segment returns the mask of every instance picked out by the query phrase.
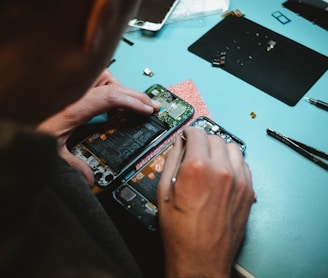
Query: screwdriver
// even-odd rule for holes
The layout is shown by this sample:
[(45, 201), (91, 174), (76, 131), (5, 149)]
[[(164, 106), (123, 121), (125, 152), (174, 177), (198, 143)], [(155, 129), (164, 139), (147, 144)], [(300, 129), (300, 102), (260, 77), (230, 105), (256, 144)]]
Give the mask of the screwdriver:
[(328, 103), (325, 102), (320, 100), (316, 100), (312, 98), (303, 97), (305, 98), (303, 99), (305, 99), (310, 103), (318, 107), (327, 111), (328, 111)]

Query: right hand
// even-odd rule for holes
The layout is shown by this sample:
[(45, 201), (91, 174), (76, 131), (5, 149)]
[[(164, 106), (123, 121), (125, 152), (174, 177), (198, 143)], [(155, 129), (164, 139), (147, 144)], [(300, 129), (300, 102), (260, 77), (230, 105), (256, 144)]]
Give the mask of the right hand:
[[(174, 146), (168, 155), (158, 188), (159, 220), (165, 254), (166, 277), (210, 278), (219, 277), (230, 277), (232, 265), (244, 234), (251, 206), (254, 201), (251, 173), (248, 166), (244, 161), (242, 153), (236, 144), (226, 144), (222, 139), (215, 135), (208, 135), (202, 130), (188, 126), (183, 132), (186, 139), (186, 148), (185, 155), (180, 167), (174, 188), (170, 192), (170, 182), (183, 146), (182, 139), (178, 137)], [(168, 193), (169, 201), (164, 201)]]

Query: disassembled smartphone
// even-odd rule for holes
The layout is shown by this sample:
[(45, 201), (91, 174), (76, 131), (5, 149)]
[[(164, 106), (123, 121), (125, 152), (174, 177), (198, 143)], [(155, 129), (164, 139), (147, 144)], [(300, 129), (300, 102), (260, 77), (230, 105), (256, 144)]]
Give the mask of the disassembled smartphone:
[(150, 116), (144, 116), (125, 110), (121, 110), (109, 116), (108, 120), (100, 129), (100, 131), (89, 136), (71, 149), (72, 153), (86, 162), (90, 167), (94, 174), (96, 184), (103, 188), (107, 188), (112, 185), (116, 185), (123, 177), (128, 172), (134, 170), (135, 165), (139, 160), (162, 142), (175, 131), (192, 116), (194, 112), (194, 108), (189, 104), (159, 84), (155, 84), (144, 92), (151, 98), (161, 103), (161, 109)]
[(208, 134), (218, 135), (219, 136), (227, 143), (234, 143), (238, 145), (243, 155), (246, 149), (246, 145), (243, 140), (242, 140), (216, 123), (212, 120), (204, 116), (200, 116), (202, 117), (199, 117), (191, 123), (191, 126), (205, 130)]
[[(127, 181), (123, 180), (122, 184), (117, 189), (113, 191), (113, 198), (119, 203), (150, 230), (154, 231), (158, 230), (158, 220), (157, 213), (158, 215), (157, 200), (157, 186), (161, 176), (166, 156), (169, 151), (174, 145), (170, 143), (162, 149), (162, 150), (131, 177)], [(203, 116), (201, 116), (192, 122), (191, 125), (197, 128), (203, 129), (209, 134), (217, 135), (224, 139), (226, 143), (236, 143), (239, 147), (243, 154), (244, 153), (247, 145), (240, 139), (208, 118)]]
[(142, 1), (137, 14), (134, 19), (129, 21), (129, 26), (150, 31), (156, 31), (160, 30), (174, 9), (177, 4), (178, 4), (179, 0), (142, 0)]

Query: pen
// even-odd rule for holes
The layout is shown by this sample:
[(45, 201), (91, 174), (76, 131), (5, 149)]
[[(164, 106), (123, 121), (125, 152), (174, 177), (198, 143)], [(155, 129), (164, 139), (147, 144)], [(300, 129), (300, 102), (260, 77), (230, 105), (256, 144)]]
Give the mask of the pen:
[(320, 100), (316, 100), (312, 98), (303, 97), (305, 98), (303, 99), (305, 99), (310, 103), (318, 107), (327, 111), (328, 111), (328, 103), (325, 102)]
[(276, 139), (280, 141), (288, 146), (304, 157), (326, 170), (328, 170), (328, 164), (315, 156), (317, 156), (321, 157), (327, 160), (328, 158), (328, 154), (309, 146), (290, 138), (275, 131), (271, 129), (267, 129), (267, 134)]
[(169, 190), (164, 198), (165, 202), (169, 202), (169, 195), (172, 191), (177, 180), (177, 177), (180, 167), (182, 161), (185, 153), (186, 148), (186, 144), (185, 143), (182, 150), (177, 163), (172, 176), (171, 181), (170, 187)]

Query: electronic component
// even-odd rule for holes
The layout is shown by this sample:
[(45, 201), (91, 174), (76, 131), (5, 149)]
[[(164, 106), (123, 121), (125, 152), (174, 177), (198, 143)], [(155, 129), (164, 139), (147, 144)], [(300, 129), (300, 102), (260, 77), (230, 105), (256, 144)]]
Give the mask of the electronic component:
[(161, 85), (156, 84), (147, 89), (145, 93), (162, 104), (160, 110), (149, 116), (140, 115), (127, 110), (121, 110), (110, 115), (108, 121), (102, 125), (99, 131), (89, 136), (71, 149), (72, 153), (86, 162), (90, 167), (94, 174), (96, 184), (104, 188), (119, 182), (127, 172), (134, 170), (135, 164), (144, 156), (164, 140), (192, 116), (195, 108), (169, 91)]
[(285, 24), (289, 23), (290, 22), (292, 21), (284, 15), (279, 11), (275, 11), (277, 12), (272, 13), (272, 16), (277, 19), (280, 23)]
[(225, 63), (226, 56), (226, 52), (222, 52), (219, 54), (214, 56), (212, 60), (211, 61), (212, 65), (215, 66), (223, 66)]
[(237, 9), (233, 11), (229, 11), (223, 14), (222, 17), (233, 16), (239, 17), (243, 17), (245, 15), (239, 10)]
[[(150, 230), (158, 230), (157, 188), (164, 166), (165, 160), (168, 153), (173, 146), (173, 144), (169, 143), (137, 172), (131, 177), (126, 180), (122, 181), (122, 183), (117, 189), (112, 192), (114, 199), (142, 223)], [(237, 143), (240, 149), (244, 154), (246, 147), (245, 143), (240, 139), (222, 127), (206, 117), (203, 116), (198, 118), (191, 123), (191, 126), (205, 130), (209, 134), (217, 135), (224, 139), (226, 143)]]
[(158, 211), (157, 206), (157, 185), (161, 176), (163, 169), (166, 156), (169, 151), (174, 145), (170, 144), (165, 147), (149, 162), (127, 181), (122, 183), (117, 190), (113, 191), (113, 197), (135, 217), (141, 221), (149, 230), (158, 230), (158, 222), (157, 215)]
[(144, 74), (145, 75), (151, 77), (155, 74), (147, 67), (148, 68), (145, 68), (143, 72)]
[(267, 51), (271, 51), (275, 46), (276, 45), (276, 41), (272, 40), (271, 39), (268, 43)]
[[(213, 58), (216, 55), (220, 55), (221, 52), (226, 52), (224, 61), (220, 59), (217, 68), (225, 71), (245, 81), (266, 93), (291, 106), (294, 106), (328, 69), (328, 59), (326, 56), (314, 51), (311, 49), (260, 25), (244, 17), (230, 16), (226, 17), (217, 24), (188, 47), (189, 51), (209, 62), (212, 68)], [(276, 74), (281, 72), (289, 74)]]
[(206, 117), (203, 116), (196, 119), (196, 120), (190, 125), (204, 130), (209, 134), (217, 135), (219, 136), (227, 143), (235, 143), (239, 146), (240, 150), (244, 153), (246, 148), (246, 144), (240, 139), (222, 127)]

